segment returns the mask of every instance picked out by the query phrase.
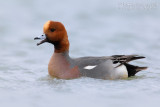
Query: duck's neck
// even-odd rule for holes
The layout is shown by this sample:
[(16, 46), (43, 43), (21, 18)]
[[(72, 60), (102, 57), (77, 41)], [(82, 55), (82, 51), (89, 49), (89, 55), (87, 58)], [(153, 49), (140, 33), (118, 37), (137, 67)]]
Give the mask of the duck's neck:
[(57, 53), (64, 53), (69, 52), (69, 43), (68, 38), (64, 38), (63, 40), (56, 42), (54, 42), (54, 50), (55, 48), (54, 52)]
[(57, 57), (62, 57), (68, 60), (69, 58), (70, 60), (69, 52), (67, 50), (66, 52), (60, 53), (54, 52), (54, 55)]
[[(71, 57), (69, 55), (69, 51), (66, 51), (62, 53), (56, 53), (55, 51), (51, 59), (53, 59), (52, 62), (54, 60), (57, 64), (59, 61), (64, 63), (69, 64), (70, 67), (74, 66), (73, 65), (73, 61)], [(64, 64), (59, 64), (62, 65)]]

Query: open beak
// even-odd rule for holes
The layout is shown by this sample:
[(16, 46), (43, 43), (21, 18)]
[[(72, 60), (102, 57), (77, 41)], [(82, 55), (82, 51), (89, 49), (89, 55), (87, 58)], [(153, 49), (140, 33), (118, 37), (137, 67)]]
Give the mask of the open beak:
[(46, 42), (47, 42), (47, 38), (45, 34), (42, 35), (38, 37), (35, 37), (34, 40), (43, 40), (41, 41), (38, 43), (37, 42), (37, 46)]

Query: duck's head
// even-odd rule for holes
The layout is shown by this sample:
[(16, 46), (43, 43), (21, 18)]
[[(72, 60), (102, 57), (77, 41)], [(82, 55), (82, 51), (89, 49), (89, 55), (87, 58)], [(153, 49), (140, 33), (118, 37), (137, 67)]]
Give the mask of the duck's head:
[(42, 36), (36, 37), (35, 36), (34, 40), (40, 40), (38, 39), (43, 40), (38, 43), (37, 42), (37, 46), (42, 44), (46, 42), (53, 44), (55, 48), (55, 52), (59, 53), (64, 52), (69, 50), (69, 43), (68, 39), (67, 32), (63, 24), (59, 22), (53, 21), (48, 21), (44, 24), (43, 31), (44, 34), (40, 35)]

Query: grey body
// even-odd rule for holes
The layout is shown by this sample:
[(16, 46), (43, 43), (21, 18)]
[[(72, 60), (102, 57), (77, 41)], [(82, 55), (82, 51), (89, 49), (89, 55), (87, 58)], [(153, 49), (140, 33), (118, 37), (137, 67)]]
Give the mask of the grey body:
[[(66, 53), (64, 55), (69, 62), (71, 67), (78, 66), (79, 70), (81, 74), (81, 76), (89, 77), (93, 78), (104, 79), (119, 79), (128, 77), (133, 76), (138, 72), (147, 68), (148, 67), (141, 67), (135, 66), (128, 64), (128, 62), (134, 60), (144, 58), (144, 57), (136, 55), (116, 55), (112, 56), (96, 57), (87, 57), (75, 58), (71, 58), (68, 53)], [(119, 73), (121, 71), (117, 71), (117, 68), (121, 66), (124, 66), (126, 68), (127, 72), (127, 74), (123, 74)], [(96, 64), (96, 67), (92, 69), (83, 69), (87, 66), (95, 66)]]

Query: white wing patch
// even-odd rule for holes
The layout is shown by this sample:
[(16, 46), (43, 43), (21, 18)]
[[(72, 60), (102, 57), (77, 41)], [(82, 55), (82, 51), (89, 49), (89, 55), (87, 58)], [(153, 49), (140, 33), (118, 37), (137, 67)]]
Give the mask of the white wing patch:
[(90, 70), (95, 68), (97, 65), (87, 65), (89, 66), (85, 66), (84, 69)]

